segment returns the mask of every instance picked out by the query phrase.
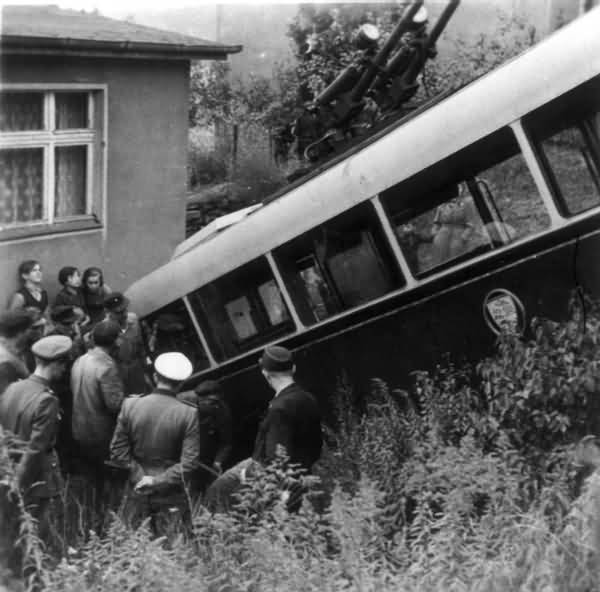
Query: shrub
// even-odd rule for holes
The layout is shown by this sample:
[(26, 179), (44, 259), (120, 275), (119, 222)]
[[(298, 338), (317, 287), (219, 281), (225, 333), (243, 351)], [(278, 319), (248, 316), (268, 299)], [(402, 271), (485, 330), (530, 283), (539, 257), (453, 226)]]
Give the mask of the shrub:
[[(600, 475), (593, 474), (576, 500), (571, 458), (576, 440), (588, 430), (590, 407), (597, 398), (595, 361), (598, 357), (600, 316), (596, 304), (575, 296), (571, 304), (571, 319), (564, 324), (535, 319), (529, 340), (506, 334), (500, 338), (497, 355), (483, 361), (477, 368), (442, 365), (430, 372), (415, 372), (412, 392), (395, 391), (380, 380), (373, 380), (369, 395), (362, 397), (342, 382), (336, 398), (337, 424), (327, 437), (328, 445), (317, 471), (323, 478), (305, 480), (306, 500), (298, 512), (289, 514), (281, 494), (298, 476), (282, 459), (243, 486), (231, 513), (215, 515), (200, 507), (195, 516), (193, 534), (172, 539), (153, 538), (146, 526), (133, 531), (117, 519), (103, 537), (90, 533), (86, 542), (65, 553), (55, 570), (45, 556), (36, 566), (47, 590), (243, 590), (260, 591), (373, 590), (440, 591), (444, 590), (578, 592), (597, 589), (600, 584)], [(10, 482), (9, 442), (4, 438), (0, 466), (3, 484)]]

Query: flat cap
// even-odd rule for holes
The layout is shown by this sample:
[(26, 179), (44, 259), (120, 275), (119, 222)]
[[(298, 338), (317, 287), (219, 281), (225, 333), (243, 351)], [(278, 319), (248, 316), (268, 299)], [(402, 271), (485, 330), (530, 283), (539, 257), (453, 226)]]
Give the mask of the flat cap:
[(129, 303), (129, 299), (125, 297), (122, 293), (118, 292), (112, 292), (105, 297), (104, 302), (104, 306), (108, 311), (115, 312), (122, 312), (128, 307)]
[(264, 351), (259, 361), (259, 364), (262, 369), (273, 372), (283, 372), (292, 370), (294, 365), (293, 357), (291, 351), (281, 346), (268, 346)]
[(56, 323), (70, 324), (76, 322), (79, 318), (79, 316), (75, 310), (75, 307), (71, 305), (58, 305), (53, 307), (50, 314), (52, 321)]
[(113, 345), (119, 336), (121, 331), (120, 327), (115, 321), (105, 320), (100, 322), (93, 328), (92, 333), (95, 345), (106, 347)]
[(48, 361), (54, 361), (64, 357), (69, 353), (73, 345), (72, 341), (69, 337), (60, 335), (54, 336), (47, 336), (35, 342), (31, 348), (32, 353), (38, 358)]
[(0, 336), (11, 338), (16, 336), (30, 329), (35, 322), (32, 314), (24, 310), (16, 310), (12, 311), (7, 311), (0, 314)]
[(161, 354), (157, 357), (154, 363), (154, 368), (159, 375), (169, 380), (178, 381), (186, 380), (192, 373), (193, 369), (191, 362), (186, 356), (179, 352), (169, 352)]

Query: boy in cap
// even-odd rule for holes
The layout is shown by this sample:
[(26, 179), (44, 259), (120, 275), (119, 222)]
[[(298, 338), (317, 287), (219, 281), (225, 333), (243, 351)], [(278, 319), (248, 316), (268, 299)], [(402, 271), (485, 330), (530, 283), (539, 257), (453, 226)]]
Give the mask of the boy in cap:
[(147, 383), (144, 371), (145, 365), (145, 357), (141, 331), (136, 314), (128, 311), (129, 301), (122, 293), (114, 292), (106, 296), (104, 304), (107, 313), (106, 318), (118, 324), (121, 331), (119, 343), (119, 351), (117, 357), (126, 394), (138, 394), (147, 392)]
[(64, 335), (70, 337), (73, 342), (73, 346), (72, 355), (73, 359), (84, 353), (86, 349), (83, 340), (79, 326), (80, 316), (73, 305), (56, 305), (51, 309), (50, 316), (52, 323), (52, 328), (48, 331), (47, 335)]
[[(218, 511), (229, 508), (232, 494), (236, 492), (248, 473), (256, 471), (257, 466), (266, 466), (276, 458), (278, 448), (282, 449), (288, 457), (289, 462), (300, 466), (305, 472), (309, 472), (312, 466), (318, 459), (321, 453), (322, 443), (321, 415), (315, 398), (294, 382), (295, 366), (291, 352), (282, 346), (268, 346), (259, 361), (259, 366), (265, 379), (275, 394), (269, 405), (267, 412), (259, 427), (252, 457), (243, 461), (226, 472), (213, 483), (207, 492), (207, 504)], [(301, 502), (301, 487), (293, 483), (291, 489), (288, 493), (287, 506), (290, 511), (298, 510)]]
[(11, 384), (0, 398), (0, 425), (26, 443), (26, 448), (18, 463), (16, 472), (18, 485), (23, 493), (25, 503), (38, 521), (39, 535), (43, 540), (47, 534), (49, 505), (52, 499), (59, 495), (62, 487), (62, 481), (57, 454), (54, 448), (60, 420), (60, 409), (58, 400), (54, 395), (52, 386), (65, 372), (72, 343), (67, 336), (49, 336), (39, 340), (31, 347), (36, 363), (34, 373), (28, 378)]
[(29, 376), (29, 371), (26, 364), (25, 355), (30, 343), (29, 338), (34, 321), (32, 315), (23, 310), (6, 311), (0, 315), (0, 396), (11, 383)]
[(132, 513), (134, 519), (150, 515), (156, 533), (162, 530), (161, 518), (165, 511), (174, 506), (183, 511), (187, 508), (186, 484), (199, 467), (200, 447), (198, 419), (196, 409), (177, 400), (176, 394), (180, 386), (192, 373), (192, 363), (180, 352), (168, 352), (157, 357), (154, 364), (156, 386), (152, 393), (143, 397), (130, 397), (125, 400), (118, 418), (117, 425), (111, 444), (111, 461), (129, 470), (130, 482), (134, 489)]

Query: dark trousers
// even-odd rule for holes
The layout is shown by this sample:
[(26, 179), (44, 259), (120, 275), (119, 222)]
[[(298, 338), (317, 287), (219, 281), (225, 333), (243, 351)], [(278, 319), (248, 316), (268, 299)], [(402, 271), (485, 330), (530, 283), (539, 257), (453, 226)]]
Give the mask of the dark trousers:
[(123, 521), (132, 528), (138, 528), (147, 520), (151, 532), (156, 536), (165, 536), (171, 541), (180, 534), (190, 535), (192, 531), (191, 519), (193, 499), (185, 492), (176, 492), (169, 495), (143, 495), (135, 492), (132, 485), (128, 485), (125, 494), (121, 514)]
[(121, 504), (128, 475), (126, 471), (117, 471), (106, 466), (103, 458), (87, 452), (85, 448), (80, 448), (77, 457), (73, 459), (70, 477), (71, 490), (76, 503), (82, 508), (84, 525), (86, 531), (91, 529), (99, 533), (104, 531), (111, 512), (117, 512)]

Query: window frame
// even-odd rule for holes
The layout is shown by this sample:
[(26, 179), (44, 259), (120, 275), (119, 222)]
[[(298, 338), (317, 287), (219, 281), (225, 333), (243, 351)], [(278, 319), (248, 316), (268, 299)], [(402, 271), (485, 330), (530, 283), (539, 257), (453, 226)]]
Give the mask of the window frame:
[[(269, 343), (295, 335), (299, 329), (295, 321), (295, 315), (290, 308), (289, 303), (272, 268), (268, 257), (263, 255), (231, 271), (187, 294), (184, 299), (188, 304), (207, 349), (211, 353), (211, 357), (218, 366), (246, 355), (251, 352), (263, 348)], [(228, 314), (227, 305), (244, 297), (250, 305), (251, 319), (255, 326), (256, 332), (251, 335), (240, 337), (234, 324)], [(215, 317), (206, 305), (205, 297), (201, 292), (217, 282), (222, 282), (221, 286), (213, 286), (219, 292), (218, 297), (219, 306), (228, 324), (226, 334), (230, 333), (233, 338), (231, 344), (238, 350), (235, 354), (226, 352), (229, 345), (223, 342), (221, 327), (216, 325)], [(259, 293), (259, 288), (272, 280), (281, 295), (281, 301), (285, 308), (287, 318), (276, 324), (272, 323), (265, 303)], [(247, 280), (244, 284), (244, 289), (233, 290), (238, 295), (232, 300), (223, 298), (221, 293), (231, 291), (231, 286), (237, 285), (239, 276), (261, 277), (263, 272), (267, 273), (266, 278), (252, 283), (249, 289)]]
[[(408, 282), (387, 235), (378, 211), (371, 198), (353, 207), (284, 243), (278, 246), (271, 251), (286, 288), (289, 292), (295, 310), (298, 314), (303, 326), (309, 328), (370, 304), (405, 287)], [(366, 245), (376, 261), (383, 281), (388, 287), (383, 294), (352, 304), (348, 302), (349, 295), (343, 293), (340, 285), (331, 269), (329, 261), (333, 254), (318, 252), (326, 247), (326, 237), (328, 233), (349, 232), (361, 237), (356, 246)], [(319, 319), (313, 309), (307, 289), (299, 278), (300, 274), (299, 263), (311, 257), (327, 287), (329, 298), (327, 304), (333, 308), (325, 318)], [(334, 244), (333, 249), (338, 255), (348, 250), (343, 248), (336, 249)]]
[[(530, 141), (542, 168), (553, 198), (562, 217), (569, 219), (594, 209), (600, 207), (600, 150), (598, 138), (594, 135), (588, 118), (581, 119), (577, 118), (558, 130), (541, 139), (534, 134), (530, 132)], [(571, 211), (569, 197), (565, 193), (554, 166), (544, 145), (547, 141), (568, 129), (576, 129), (590, 152), (591, 161), (586, 160), (586, 169), (599, 197), (598, 203), (579, 211)]]
[[(10, 149), (40, 148), (43, 152), (43, 219), (0, 226), (0, 242), (68, 232), (103, 229), (106, 217), (108, 112), (108, 86), (104, 84), (72, 83), (0, 83), (0, 92), (43, 92), (43, 130), (7, 131), (0, 132), (0, 149)], [(69, 146), (86, 147), (85, 213), (71, 216), (59, 217), (55, 216), (55, 178), (56, 148)], [(87, 128), (56, 129), (55, 95), (62, 92), (87, 93)]]

